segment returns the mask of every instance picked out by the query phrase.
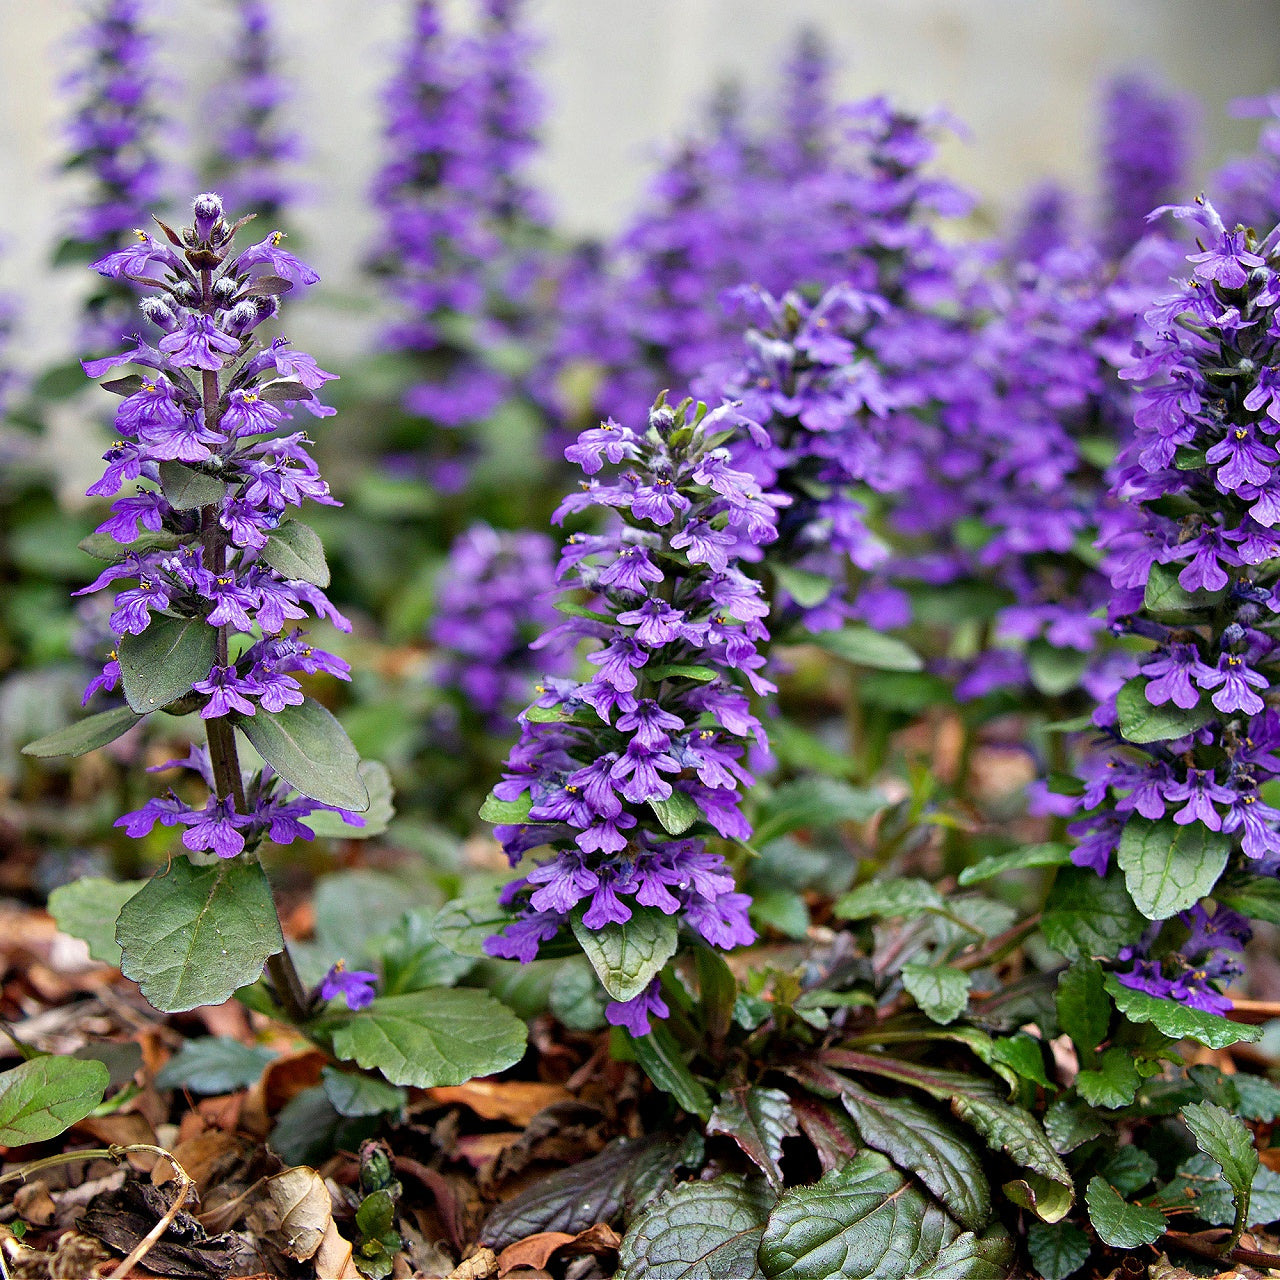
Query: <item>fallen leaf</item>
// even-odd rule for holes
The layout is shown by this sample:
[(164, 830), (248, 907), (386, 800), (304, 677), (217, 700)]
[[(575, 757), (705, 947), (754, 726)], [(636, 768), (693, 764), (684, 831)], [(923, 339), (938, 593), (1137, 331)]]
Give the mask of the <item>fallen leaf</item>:
[(13, 1204), (19, 1216), (31, 1226), (46, 1227), (55, 1219), (57, 1208), (44, 1181), (35, 1181), (20, 1186), (13, 1196)]
[(445, 1280), (486, 1280), (498, 1272), (498, 1259), (493, 1250), (485, 1246), (481, 1246), (476, 1253), (459, 1264)]
[(303, 1261), (312, 1257), (320, 1247), (332, 1222), (332, 1204), (328, 1190), (317, 1172), (306, 1166), (298, 1166), (286, 1170), (268, 1179), (266, 1185), (271, 1202), (276, 1212), (284, 1238), (283, 1250), (296, 1260)]
[(462, 1135), (457, 1138), (454, 1145), (457, 1153), (474, 1167), (479, 1168), (517, 1143), (522, 1136), (520, 1131), (504, 1131)]
[(562, 1085), (536, 1082), (498, 1081), (478, 1079), (459, 1086), (440, 1086), (427, 1090), (427, 1096), (433, 1101), (444, 1104), (456, 1103), (467, 1107), (486, 1120), (503, 1120), (521, 1126), (526, 1125), (541, 1111), (552, 1104), (572, 1100), (572, 1096)]
[[(201, 1200), (215, 1181), (221, 1182), (245, 1152), (245, 1143), (234, 1134), (212, 1129), (180, 1142), (173, 1148), (172, 1154), (193, 1181)], [(159, 1162), (152, 1181), (159, 1184), (172, 1178), (173, 1173), (167, 1162)]]
[(274, 1059), (264, 1070), (261, 1078), (254, 1090), (261, 1089), (264, 1106), (269, 1115), (274, 1115), (297, 1094), (320, 1083), (322, 1070), (328, 1061), (327, 1056), (311, 1047), (300, 1052), (283, 1055)]
[(315, 1271), (318, 1280), (361, 1280), (361, 1274), (353, 1262), (353, 1245), (343, 1237), (331, 1217), (321, 1243), (314, 1256)]
[(572, 1233), (548, 1231), (534, 1234), (505, 1247), (498, 1256), (498, 1273), (503, 1276), (516, 1267), (526, 1267), (536, 1269), (544, 1268), (556, 1250), (576, 1239)]
[(616, 1252), (621, 1244), (622, 1237), (607, 1223), (599, 1222), (579, 1233), (570, 1243), (565, 1246), (563, 1252), (567, 1254), (601, 1253)]

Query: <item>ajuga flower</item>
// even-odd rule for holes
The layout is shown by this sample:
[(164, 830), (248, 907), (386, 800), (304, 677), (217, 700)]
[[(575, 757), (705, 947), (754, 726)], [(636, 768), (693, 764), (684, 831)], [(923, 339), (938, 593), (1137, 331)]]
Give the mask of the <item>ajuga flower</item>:
[[(157, 155), (157, 135), (161, 121), (157, 105), (158, 82), (154, 67), (154, 38), (147, 29), (148, 7), (145, 0), (95, 0), (77, 37), (79, 57), (64, 86), (75, 95), (75, 108), (66, 131), (69, 153), (63, 168), (88, 179), (70, 230), (73, 241), (83, 249), (87, 261), (117, 246), (121, 237), (136, 226), (144, 211), (156, 206), (164, 192), (165, 171)], [(136, 321), (131, 291), (126, 287), (104, 284), (87, 301), (85, 341), (97, 346), (115, 343)]]
[(281, 109), (290, 96), (287, 82), (277, 69), (277, 53), (270, 8), (265, 0), (230, 0), (235, 12), (227, 72), (215, 88), (209, 114), (216, 123), (210, 132), (215, 148), (208, 161), (209, 173), (231, 207), (250, 209), (265, 219), (277, 219), (296, 193), (287, 169), (302, 156), (300, 139), (281, 124)]
[[(586, 681), (548, 679), (521, 719), (521, 734), (494, 795), (514, 812), (496, 832), (514, 866), (527, 851), (546, 847), (552, 853), (502, 893), (517, 919), (485, 944), (490, 954), (527, 961), (570, 920), (591, 931), (628, 920), (638, 908), (673, 916), (714, 946), (726, 948), (752, 941), (744, 896), (721, 855), (708, 847), (707, 834), (745, 840), (751, 831), (739, 809), (740, 787), (752, 783), (744, 762), (751, 742), (765, 742), (743, 683), (761, 695), (771, 691), (756, 644), (768, 638), (761, 589), (707, 533), (727, 529), (735, 546), (763, 546), (775, 538), (775, 512), (784, 500), (762, 491), (751, 476), (733, 467), (726, 444), (735, 434), (736, 410), (673, 409), (659, 401), (642, 433), (610, 421), (585, 433), (570, 454), (592, 478), (562, 503), (556, 518), (602, 506), (617, 513), (605, 533), (573, 533), (564, 546), (558, 571), (562, 587), (588, 593), (591, 607), (567, 604), (568, 620), (548, 635), (586, 639), (599, 646), (587, 657), (596, 672)], [(610, 1020), (642, 1035), (665, 1008), (655, 988), (612, 1008)], [(655, 507), (651, 495), (661, 488), (669, 500)]]
[(156, 820), (183, 826), (186, 847), (231, 858), (268, 837), (278, 842), (312, 837), (303, 820), (311, 811), (333, 807), (298, 795), (268, 766), (245, 783), (226, 744), (234, 721), (278, 713), (305, 702), (296, 674), (319, 671), (349, 679), (346, 662), (309, 644), (293, 624), (309, 611), (350, 629), (322, 591), (328, 574), (316, 535), (288, 515), (306, 499), (336, 505), (291, 417), (300, 406), (324, 417), (313, 391), (332, 377), (281, 337), (265, 346), (255, 340), (255, 327), (278, 312), (281, 292), (317, 277), (282, 247), (279, 231), (238, 251), (234, 242), (248, 220), (228, 224), (218, 195), (197, 196), (194, 224), (178, 233), (161, 224), (162, 241), (139, 230), (137, 246), (113, 252), (93, 265), (108, 278), (147, 283), (168, 330), (154, 347), (135, 337), (132, 349), (84, 364), (93, 378), (124, 365), (137, 370), (104, 385), (121, 398), (116, 413), (117, 440), (105, 455), (107, 470), (89, 494), (116, 497), (100, 531), (121, 545), (97, 579), (76, 595), (112, 590), (112, 652), (85, 695), (114, 690), (123, 679), (121, 649), (127, 642), (153, 646), (158, 657), (180, 643), (194, 656), (182, 687), (168, 689), (165, 703), (197, 711), (208, 727), (209, 748), (195, 748), (187, 764), (212, 788), (208, 804), (195, 807), (172, 796), (119, 819), (131, 836), (145, 834)]
[(492, 728), (506, 728), (512, 716), (528, 703), (538, 673), (563, 674), (566, 665), (545, 647), (540, 654), (530, 651), (530, 643), (554, 625), (558, 618), (550, 598), (556, 588), (553, 544), (547, 535), (528, 531), (500, 532), (480, 522), (454, 541), (437, 587), (436, 612), (430, 631), (442, 660), (435, 679), (443, 687), (455, 690), (465, 704), (482, 714)]
[(1189, 99), (1166, 93), (1138, 74), (1116, 76), (1106, 87), (1103, 105), (1102, 158), (1103, 199), (1102, 246), (1112, 259), (1120, 259), (1143, 234), (1150, 210), (1167, 203), (1182, 185), (1190, 157), (1191, 107)]
[[(1100, 707), (1093, 720), (1107, 734), (1104, 767), (1079, 804), (1092, 811), (1072, 828), (1083, 840), (1072, 859), (1104, 874), (1117, 848), (1134, 900), (1150, 919), (1162, 921), (1161, 904), (1178, 896), (1149, 889), (1163, 859), (1186, 841), (1205, 852), (1189, 886), (1196, 897), (1215, 898), (1252, 875), (1274, 875), (1280, 864), (1279, 814), (1262, 798), (1265, 785), (1280, 775), (1280, 718), (1272, 706), (1276, 675), (1280, 546), (1272, 530), (1280, 523), (1280, 426), (1267, 415), (1269, 372), (1280, 363), (1280, 227), (1259, 243), (1250, 231), (1226, 228), (1211, 204), (1171, 210), (1200, 224), (1203, 240), (1190, 278), (1146, 315), (1155, 335), (1124, 375), (1141, 384), (1134, 436), (1120, 456), (1114, 484), (1123, 510), (1104, 539), (1112, 585), (1110, 616), (1113, 627), (1155, 645), (1135, 677)], [(1211, 984), (1239, 970), (1226, 952), (1238, 952), (1248, 933), (1247, 922), (1221, 906), (1212, 918), (1182, 898), (1182, 921), (1193, 935), (1174, 957), (1152, 958), (1150, 939), (1131, 954), (1135, 966), (1120, 979), (1145, 991), (1220, 1012), (1228, 1003)]]
[(377, 974), (370, 971), (346, 969), (344, 961), (339, 960), (329, 969), (318, 988), (319, 998), (323, 1000), (343, 999), (350, 1010), (357, 1011), (371, 1005), (376, 993)]

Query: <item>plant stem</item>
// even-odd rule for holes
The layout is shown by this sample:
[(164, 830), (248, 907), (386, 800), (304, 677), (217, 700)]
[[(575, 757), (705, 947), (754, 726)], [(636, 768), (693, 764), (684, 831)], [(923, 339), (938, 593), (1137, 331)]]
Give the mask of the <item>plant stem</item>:
[[(248, 814), (242, 776), (232, 723), (225, 717), (211, 717), (204, 721), (216, 793), (219, 800), (231, 799), (237, 813)], [(301, 1026), (308, 1017), (308, 996), (286, 947), (267, 960), (266, 968), (278, 999), (293, 1024)], [(216, 576), (226, 572), (228, 538), (219, 523), (217, 507), (211, 504), (201, 508), (201, 536), (206, 570)], [(214, 431), (220, 420), (220, 378), (216, 371), (202, 370), (201, 389), (205, 426)], [(225, 624), (217, 627), (216, 662), (220, 667), (229, 663), (228, 628)], [(202, 310), (210, 314), (214, 309), (211, 287), (211, 272), (201, 271)]]

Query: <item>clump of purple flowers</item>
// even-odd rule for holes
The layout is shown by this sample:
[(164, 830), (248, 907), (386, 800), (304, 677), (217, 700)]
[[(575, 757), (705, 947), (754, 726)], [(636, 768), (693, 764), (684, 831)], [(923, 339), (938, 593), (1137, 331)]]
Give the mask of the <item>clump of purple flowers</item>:
[(209, 159), (209, 173), (230, 207), (251, 209), (265, 219), (275, 219), (287, 208), (296, 191), (287, 169), (302, 156), (300, 138), (281, 123), (281, 110), (289, 97), (289, 85), (277, 69), (278, 57), (270, 7), (265, 0), (231, 0), (236, 22), (232, 38), (229, 72), (216, 88), (210, 115), (219, 123), (212, 131), (216, 149)]
[[(552, 855), (505, 889), (501, 899), (517, 918), (485, 943), (489, 954), (526, 961), (573, 920), (590, 931), (625, 922), (640, 908), (676, 917), (712, 945), (728, 949), (754, 939), (742, 895), (722, 855), (708, 847), (708, 834), (745, 841), (751, 829), (740, 810), (741, 788), (753, 782), (743, 763), (751, 742), (766, 743), (743, 684), (761, 695), (772, 692), (757, 645), (768, 638), (761, 587), (739, 568), (738, 548), (765, 546), (776, 538), (776, 509), (785, 502), (733, 465), (728, 448), (742, 420), (733, 408), (692, 412), (689, 401), (674, 409), (659, 400), (643, 433), (610, 421), (582, 433), (565, 455), (591, 477), (562, 503), (555, 519), (601, 507), (618, 513), (605, 533), (572, 533), (561, 554), (559, 577), (563, 588), (585, 594), (590, 606), (565, 601), (569, 617), (557, 633), (597, 643), (587, 660), (597, 671), (588, 681), (548, 679), (535, 703), (521, 716), (521, 735), (493, 795), (516, 812), (495, 831), (513, 865), (532, 849), (549, 848)], [(646, 992), (608, 1007), (609, 1020), (639, 1036), (648, 1032), (650, 1015), (666, 1016), (655, 978)]]
[(1157, 949), (1163, 928), (1160, 922), (1152, 925), (1138, 944), (1120, 949), (1117, 959), (1132, 966), (1127, 970), (1117, 970), (1117, 979), (1126, 986), (1215, 1014), (1226, 1014), (1233, 1004), (1213, 983), (1228, 983), (1244, 973), (1240, 958), (1253, 932), (1245, 916), (1219, 904), (1210, 909), (1198, 903), (1175, 918), (1188, 931), (1184, 940), (1170, 951)]
[[(116, 246), (137, 223), (144, 210), (156, 207), (163, 195), (165, 172), (155, 149), (161, 117), (156, 104), (158, 85), (154, 64), (154, 38), (146, 26), (146, 0), (96, 0), (78, 37), (79, 63), (64, 83), (77, 102), (66, 130), (69, 152), (63, 167), (87, 180), (70, 233), (90, 261)], [(132, 295), (126, 287), (103, 287), (88, 300), (85, 341), (102, 345), (117, 342), (134, 319)]]
[(387, 159), (374, 182), (373, 195), (382, 215), (383, 231), (371, 265), (383, 278), (398, 314), (384, 336), (390, 348), (410, 354), (421, 368), (402, 400), (405, 411), (427, 424), (426, 463), (433, 485), (448, 492), (464, 488), (478, 450), (465, 429), (488, 417), (514, 392), (514, 381), (487, 354), (527, 327), (530, 299), (540, 270), (536, 255), (517, 245), (542, 223), (539, 201), (522, 173), (536, 140), (540, 101), (522, 68), (531, 43), (520, 25), (519, 0), (486, 0), (480, 28), (466, 40), (446, 31), (436, 0), (417, 0), (399, 66), (385, 93)]
[(1170, 201), (1182, 185), (1190, 158), (1192, 114), (1188, 100), (1165, 92), (1139, 74), (1118, 76), (1107, 85), (1103, 104), (1102, 161), (1103, 213), (1100, 231), (1102, 248), (1113, 260), (1121, 259), (1144, 233), (1149, 211)]
[(209, 662), (173, 700), (179, 710), (198, 710), (208, 729), (209, 747), (195, 747), (183, 764), (201, 774), (211, 791), (203, 806), (193, 806), (171, 792), (118, 820), (131, 836), (144, 837), (156, 823), (183, 827), (186, 848), (232, 858), (267, 837), (280, 844), (313, 837), (303, 820), (314, 810), (332, 807), (290, 792), (290, 787), (267, 766), (246, 783), (234, 764), (233, 723), (301, 705), (305, 696), (296, 674), (319, 672), (349, 679), (346, 662), (309, 644), (295, 624), (310, 609), (346, 631), (350, 626), (323, 593), (328, 573), (315, 535), (288, 515), (307, 499), (337, 506), (308, 451), (309, 439), (291, 420), (298, 407), (319, 418), (334, 413), (313, 395), (332, 376), (281, 336), (265, 347), (255, 340), (256, 327), (277, 314), (282, 293), (317, 282), (314, 271), (282, 248), (279, 231), (240, 250), (232, 243), (248, 219), (229, 224), (216, 194), (196, 198), (194, 224), (178, 233), (160, 223), (163, 239), (138, 230), (136, 245), (103, 257), (94, 267), (106, 277), (150, 286), (141, 310), (163, 334), (154, 348), (139, 338), (125, 351), (83, 365), (92, 378), (124, 365), (138, 370), (103, 385), (121, 398), (115, 421), (118, 438), (105, 455), (106, 471), (88, 491), (91, 496), (119, 495), (98, 531), (119, 546), (101, 553), (112, 562), (80, 596), (111, 588), (113, 650), (84, 695), (114, 690), (122, 679), (120, 648), (143, 638), (190, 642), (192, 622), (207, 628)]
[(431, 636), (442, 658), (434, 680), (443, 687), (457, 692), (464, 704), (481, 714), (493, 731), (505, 731), (512, 717), (527, 704), (539, 673), (563, 675), (567, 664), (555, 660), (555, 652), (532, 653), (529, 645), (554, 625), (558, 617), (550, 599), (556, 588), (553, 542), (547, 535), (530, 531), (502, 532), (478, 522), (455, 540), (438, 582)]
[[(1115, 486), (1125, 506), (1103, 533), (1112, 588), (1110, 616), (1114, 629), (1153, 642), (1136, 675), (1093, 718), (1109, 739), (1107, 749), (1085, 784), (1072, 861), (1105, 874), (1116, 852), (1140, 907), (1146, 846), (1162, 852), (1176, 839), (1203, 850), (1199, 867), (1220, 868), (1229, 885), (1249, 876), (1274, 876), (1280, 868), (1280, 813), (1263, 798), (1262, 788), (1280, 774), (1280, 716), (1269, 704), (1276, 674), (1280, 504), (1280, 276), (1276, 270), (1280, 228), (1260, 243), (1244, 228), (1228, 229), (1210, 204), (1202, 203), (1173, 213), (1197, 221), (1206, 233), (1201, 251), (1190, 256), (1194, 276), (1146, 315), (1156, 335), (1124, 376), (1140, 383), (1133, 438), (1120, 457)], [(1191, 950), (1187, 969), (1170, 988), (1164, 964), (1137, 963), (1125, 980), (1133, 987), (1211, 1008), (1221, 998), (1210, 983), (1229, 974), (1229, 966), (1206, 962)], [(1248, 928), (1233, 917), (1227, 932), (1237, 952)], [(1200, 882), (1203, 897), (1222, 897), (1222, 880)]]

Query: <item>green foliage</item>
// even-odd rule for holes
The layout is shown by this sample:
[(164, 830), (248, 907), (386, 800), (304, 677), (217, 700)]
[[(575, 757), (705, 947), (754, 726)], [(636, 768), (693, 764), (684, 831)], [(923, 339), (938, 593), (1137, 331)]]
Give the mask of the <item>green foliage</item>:
[(969, 973), (944, 965), (910, 963), (903, 966), (901, 973), (904, 986), (922, 1010), (933, 1021), (944, 1024), (952, 1023), (967, 1007), (971, 979)]
[(638, 1063), (656, 1087), (669, 1094), (683, 1110), (707, 1120), (712, 1113), (712, 1101), (704, 1085), (692, 1074), (676, 1041), (664, 1023), (652, 1021), (650, 1034), (629, 1041), (631, 1051)]
[(258, 1081), (264, 1069), (276, 1057), (273, 1052), (261, 1046), (249, 1046), (229, 1037), (211, 1036), (188, 1041), (156, 1074), (155, 1085), (161, 1089), (189, 1089), (195, 1093), (222, 1094), (248, 1087)]
[(350, 840), (367, 840), (384, 834), (395, 815), (393, 784), (387, 767), (379, 761), (361, 760), (358, 767), (359, 777), (369, 797), (369, 807), (361, 812), (362, 826), (356, 826), (344, 820), (340, 814), (329, 810), (315, 810), (306, 819), (306, 824), (317, 837)]
[(226, 494), (227, 484), (222, 478), (190, 467), (174, 460), (160, 463), (159, 470), (161, 486), (167, 501), (177, 510), (191, 510), (221, 502)]
[(667, 799), (652, 798), (647, 802), (663, 828), (669, 835), (676, 836), (681, 835), (702, 818), (702, 813), (697, 804), (688, 793), (674, 789)]
[(641, 994), (675, 953), (678, 943), (676, 918), (653, 907), (635, 906), (629, 920), (621, 923), (611, 922), (598, 929), (591, 929), (582, 923), (584, 908), (580, 907), (571, 915), (574, 935), (605, 989), (614, 1001), (628, 1001)]
[(16, 1147), (53, 1138), (86, 1116), (100, 1104), (110, 1081), (108, 1069), (101, 1062), (42, 1054), (0, 1073), (0, 1146)]
[(1087, 868), (1065, 867), (1058, 872), (1044, 907), (1041, 929), (1047, 944), (1071, 961), (1083, 956), (1114, 957), (1122, 947), (1137, 941), (1148, 923), (1132, 901), (1121, 872), (1114, 867), (1104, 878)]
[(219, 1004), (259, 977), (268, 958), (282, 950), (284, 942), (267, 878), (259, 864), (238, 857), (199, 867), (179, 856), (146, 884), (121, 907), (115, 937), (122, 950), (121, 972), (138, 983), (144, 995), (158, 1010), (180, 1012), (206, 1004)]
[(322, 1087), (330, 1103), (339, 1115), (350, 1118), (391, 1114), (398, 1115), (403, 1111), (408, 1095), (404, 1089), (388, 1083), (379, 1077), (325, 1067), (322, 1072)]
[(743, 1086), (726, 1091), (713, 1111), (706, 1126), (707, 1134), (720, 1133), (731, 1137), (753, 1163), (763, 1172), (771, 1186), (780, 1192), (783, 1181), (780, 1165), (783, 1139), (798, 1136), (799, 1130), (790, 1100), (782, 1090), (759, 1086)]
[(1234, 1197), (1237, 1223), (1241, 1229), (1249, 1225), (1249, 1204), (1252, 1185), (1260, 1167), (1260, 1157), (1254, 1145), (1252, 1135), (1241, 1120), (1213, 1102), (1190, 1104), (1182, 1109), (1182, 1117), (1201, 1151), (1219, 1165)]
[(258, 752), (290, 786), (304, 796), (350, 811), (363, 812), (369, 808), (370, 798), (359, 772), (359, 756), (340, 724), (325, 708), (311, 698), (306, 698), (301, 704), (288, 706), (274, 713), (259, 708), (254, 716), (237, 718), (237, 725)]
[(1112, 1109), (1127, 1106), (1132, 1103), (1141, 1080), (1130, 1049), (1115, 1046), (1105, 1051), (1096, 1070), (1081, 1070), (1076, 1080), (1076, 1090), (1090, 1105)]
[(361, 1068), (378, 1070), (392, 1084), (426, 1087), (461, 1084), (474, 1077), (502, 1070), (518, 1062), (525, 1050), (526, 1025), (492, 996), (476, 989), (437, 989), (377, 998), (363, 1010), (343, 1015), (332, 1031), (333, 1051), (341, 1059), (355, 1061)]
[(1086, 1191), (1086, 1201), (1090, 1220), (1102, 1241), (1115, 1248), (1131, 1249), (1157, 1241), (1165, 1230), (1165, 1218), (1158, 1209), (1128, 1203), (1101, 1176), (1094, 1176), (1089, 1182)]
[(84, 877), (69, 884), (60, 886), (50, 894), (48, 908), (61, 930), (86, 942), (91, 957), (105, 964), (120, 966), (121, 951), (115, 937), (116, 924), (122, 907), (148, 883), (142, 880), (116, 882), (97, 877)]
[(1075, 1225), (1067, 1222), (1052, 1224), (1037, 1222), (1028, 1227), (1027, 1245), (1033, 1266), (1042, 1280), (1062, 1280), (1078, 1271), (1089, 1258), (1091, 1248), (1087, 1234)]
[(624, 1237), (619, 1253), (618, 1280), (652, 1280), (677, 1275), (692, 1280), (755, 1280), (763, 1275), (756, 1259), (766, 1217), (773, 1201), (761, 1179), (747, 1180), (731, 1173), (707, 1182), (689, 1182), (671, 1190), (638, 1217)]
[(1190, 733), (1214, 719), (1217, 714), (1206, 696), (1196, 707), (1184, 711), (1171, 702), (1160, 706), (1153, 706), (1147, 699), (1145, 690), (1148, 681), (1139, 675), (1128, 681), (1119, 691), (1116, 703), (1121, 733), (1131, 742), (1140, 744), (1177, 739)]
[(967, 886), (1001, 876), (1010, 871), (1038, 868), (1064, 866), (1070, 863), (1070, 851), (1065, 845), (1046, 843), (1013, 850), (1006, 853), (986, 856), (961, 870), (957, 882), (962, 886)]
[(1132, 814), (1124, 826), (1117, 855), (1118, 864), (1124, 872), (1128, 889), (1135, 904), (1150, 920), (1163, 920), (1183, 911), (1211, 892), (1225, 866), (1233, 842), (1228, 835), (1211, 831), (1199, 822), (1180, 826), (1169, 819), (1152, 822)]
[(1105, 1039), (1111, 1016), (1111, 1003), (1106, 993), (1101, 966), (1093, 959), (1086, 957), (1077, 960), (1060, 976), (1055, 999), (1060, 1028), (1069, 1036), (1079, 1051), (1090, 1054)]
[(260, 553), (263, 559), (286, 578), (302, 580), (323, 588), (330, 584), (330, 573), (322, 543), (315, 531), (301, 521), (290, 519), (283, 522), (268, 534), (266, 543)]
[(1235, 1043), (1257, 1041), (1261, 1036), (1261, 1029), (1230, 1021), (1225, 1018), (1138, 991), (1124, 985), (1113, 975), (1108, 975), (1104, 984), (1120, 1012), (1135, 1023), (1150, 1023), (1171, 1039), (1192, 1038), (1211, 1048), (1220, 1049)]
[(841, 1169), (825, 1175), (816, 1185), (787, 1190), (768, 1217), (757, 1257), (768, 1280), (828, 1280), (833, 1276), (884, 1279), (917, 1275), (961, 1234), (957, 1225), (927, 1197), (908, 1182), (878, 1153), (861, 1153)]
[(853, 920), (917, 915), (923, 912), (942, 910), (944, 906), (942, 897), (932, 885), (922, 879), (889, 879), (869, 882), (844, 895), (835, 902), (833, 910), (839, 918)]
[(763, 805), (757, 819), (753, 838), (757, 846), (762, 846), (794, 830), (828, 827), (847, 821), (859, 822), (868, 820), (887, 806), (887, 799), (876, 789), (854, 787), (837, 779), (820, 776), (809, 776), (778, 786)]
[(812, 637), (812, 643), (851, 664), (881, 670), (899, 672), (917, 672), (923, 669), (921, 656), (899, 639), (873, 630), (868, 627), (855, 625), (840, 631), (822, 632)]
[(128, 706), (94, 714), (33, 741), (22, 748), (23, 754), (40, 758), (77, 757), (109, 744), (140, 722), (141, 716)]
[(203, 618), (178, 618), (157, 614), (141, 635), (124, 635), (118, 649), (122, 689), (130, 708), (140, 715), (165, 707), (189, 692), (196, 681), (207, 679), (216, 659), (217, 630), (206, 624)]

